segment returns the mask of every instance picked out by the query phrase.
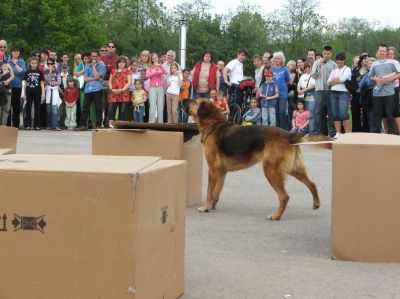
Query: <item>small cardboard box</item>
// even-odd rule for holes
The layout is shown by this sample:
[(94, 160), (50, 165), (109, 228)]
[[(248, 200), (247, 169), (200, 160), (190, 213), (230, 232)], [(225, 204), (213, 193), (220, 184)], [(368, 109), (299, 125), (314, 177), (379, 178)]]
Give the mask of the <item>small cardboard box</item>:
[(400, 137), (392, 135), (361, 133), (349, 133), (341, 136), (339, 140), (333, 144), (333, 171), (332, 194), (332, 239), (331, 250), (332, 258), (337, 260), (375, 262), (400, 262), (400, 219), (399, 215), (400, 207), (400, 185), (399, 180), (400, 158)]
[(185, 160), (188, 162), (186, 206), (189, 206), (200, 203), (202, 198), (202, 183), (203, 161), (203, 147), (201, 143), (200, 135), (196, 135), (186, 142), (184, 142), (184, 136), (182, 132), (147, 130), (125, 129), (120, 130), (115, 129), (111, 130), (104, 130), (94, 131), (92, 135), (92, 155), (122, 155), (127, 156), (131, 155), (140, 156), (159, 156), (163, 159), (174, 159)]
[(11, 152), (8, 153), (14, 154), (16, 153), (17, 145), (17, 139), (18, 129), (13, 127), (4, 126), (0, 125), (0, 148), (3, 149), (11, 149)]
[(0, 298), (14, 299), (29, 298), (33, 299), (46, 298), (68, 299), (77, 298), (176, 298), (183, 293), (184, 267), (184, 230), (186, 162), (161, 160), (157, 157), (64, 156), (9, 155), (0, 157), (0, 188), (1, 192), (0, 209)]

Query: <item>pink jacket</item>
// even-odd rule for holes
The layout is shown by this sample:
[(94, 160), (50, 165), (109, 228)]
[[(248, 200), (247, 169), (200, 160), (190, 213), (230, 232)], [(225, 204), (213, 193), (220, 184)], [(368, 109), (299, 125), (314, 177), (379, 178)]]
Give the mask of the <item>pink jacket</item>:
[[(165, 69), (162, 65), (158, 65), (156, 66), (149, 66), (146, 71), (146, 77), (150, 79), (150, 88), (152, 87), (156, 87), (163, 86), (163, 76), (166, 75), (167, 75), (167, 71)], [(163, 73), (158, 73), (161, 71)]]

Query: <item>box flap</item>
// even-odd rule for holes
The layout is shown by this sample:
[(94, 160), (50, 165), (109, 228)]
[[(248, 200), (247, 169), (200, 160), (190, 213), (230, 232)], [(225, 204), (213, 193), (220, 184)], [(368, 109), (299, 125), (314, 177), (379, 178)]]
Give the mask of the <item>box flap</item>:
[(0, 170), (39, 171), (74, 172), (97, 173), (134, 174), (132, 173), (137, 173), (160, 160), (160, 157), (143, 156), (139, 157), (135, 156), (98, 156), (84, 155), (80, 156), (54, 155), (8, 155), (0, 157)]
[(387, 134), (367, 133), (347, 133), (340, 136), (339, 139), (333, 144), (356, 144), (377, 145), (400, 145), (400, 136)]
[(4, 155), (12, 153), (14, 150), (9, 148), (0, 148), (0, 155)]

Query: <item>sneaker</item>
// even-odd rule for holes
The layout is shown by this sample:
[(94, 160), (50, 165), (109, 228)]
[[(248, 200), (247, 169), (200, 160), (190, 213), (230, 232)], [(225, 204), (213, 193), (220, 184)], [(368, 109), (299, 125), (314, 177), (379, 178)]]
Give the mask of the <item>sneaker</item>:
[(52, 130), (56, 131), (62, 131), (62, 129), (58, 127), (57, 127)]
[(335, 140), (336, 140), (340, 137), (341, 133), (337, 132), (335, 135), (336, 136), (331, 137)]
[(40, 131), (42, 129), (40, 127), (36, 127), (35, 129), (36, 131)]
[(26, 127), (25, 130), (31, 130), (31, 127)]

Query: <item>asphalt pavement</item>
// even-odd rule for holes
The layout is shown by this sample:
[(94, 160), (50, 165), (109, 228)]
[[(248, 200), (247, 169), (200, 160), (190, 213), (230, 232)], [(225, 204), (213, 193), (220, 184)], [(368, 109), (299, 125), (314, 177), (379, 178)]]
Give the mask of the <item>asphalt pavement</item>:
[[(302, 148), (309, 176), (317, 185), (321, 199), (321, 209), (312, 211), (312, 196), (303, 184), (289, 177), (286, 184), (290, 199), (286, 212), (280, 221), (266, 221), (266, 215), (274, 211), (279, 203), (277, 197), (265, 178), (260, 165), (241, 171), (229, 173), (216, 211), (203, 214), (196, 211), (198, 206), (186, 208), (185, 293), (182, 298), (187, 299), (228, 298), (366, 298), (400, 298), (400, 264), (390, 264), (334, 261), (330, 256), (330, 231), (332, 175), (332, 156), (329, 150), (313, 150), (305, 145)], [(91, 132), (19, 131), (17, 154), (91, 154)], [(207, 167), (205, 163), (203, 178), (203, 199), (206, 192)]]

